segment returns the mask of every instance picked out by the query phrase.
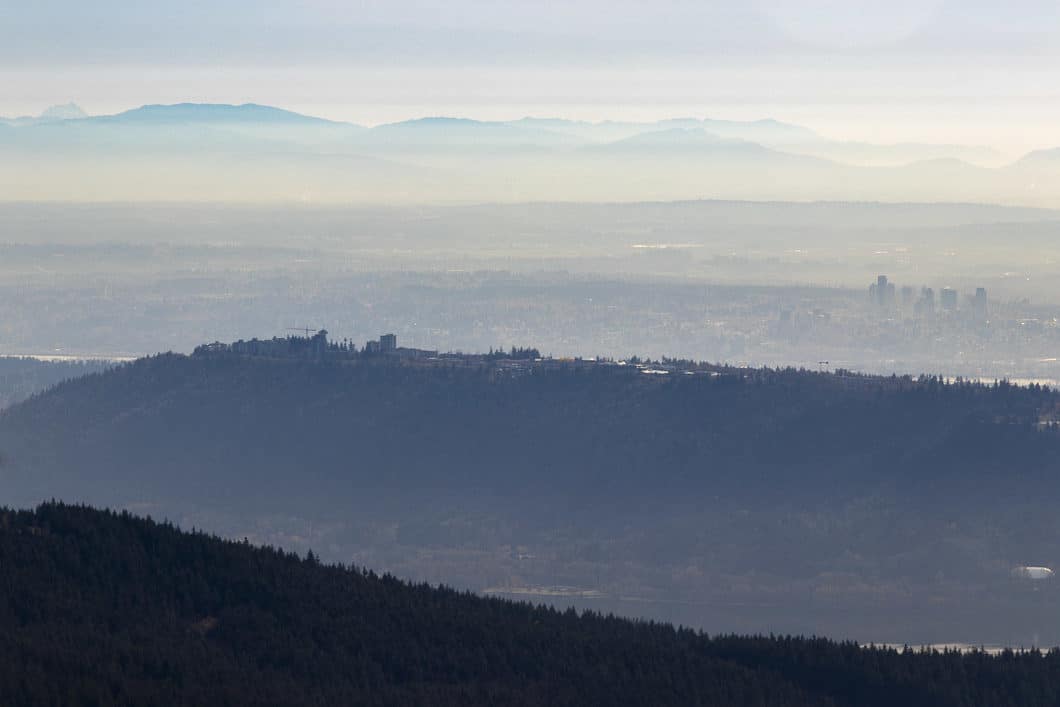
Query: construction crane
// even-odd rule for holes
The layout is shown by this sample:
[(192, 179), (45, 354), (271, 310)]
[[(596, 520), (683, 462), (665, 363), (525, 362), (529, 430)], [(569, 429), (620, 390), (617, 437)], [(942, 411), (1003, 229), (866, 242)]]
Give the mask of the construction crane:
[(305, 338), (310, 338), (311, 332), (316, 330), (308, 326), (304, 327), (296, 327), (292, 328), (290, 327), (286, 328), (287, 331), (293, 331), (304, 332)]

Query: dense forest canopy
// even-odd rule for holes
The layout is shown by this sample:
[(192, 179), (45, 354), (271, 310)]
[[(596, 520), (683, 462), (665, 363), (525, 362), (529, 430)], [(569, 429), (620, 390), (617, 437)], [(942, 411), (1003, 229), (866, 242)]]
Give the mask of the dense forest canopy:
[(44, 361), (30, 357), (0, 357), (0, 409), (21, 401), (62, 381), (101, 371), (109, 366), (109, 362), (96, 360)]
[(336, 487), (480, 489), (593, 500), (629, 493), (669, 499), (695, 492), (822, 496), (885, 488), (900, 481), (928, 494), (949, 482), (974, 480), (981, 491), (1051, 472), (1060, 437), (1051, 431), (1060, 398), (1043, 388), (817, 373), (793, 370), (729, 370), (705, 376), (647, 376), (630, 367), (569, 364), (514, 373), (485, 361), (474, 365), (417, 365), (389, 359), (336, 362), (232, 356), (188, 357), (170, 354), (144, 359), (112, 371), (72, 381), (0, 418), (0, 444), (13, 462), (6, 475), (13, 494), (93, 496), (103, 484), (135, 501), (156, 492), (250, 494), (249, 487), (300, 492), (314, 503), (327, 502)]
[(741, 370), (666, 361), (671, 375), (649, 375), (631, 366), (554, 361), (542, 366), (511, 358), (431, 362), (384, 357), (343, 360), (166, 354), (68, 382), (0, 414), (0, 473), (8, 502), (27, 506), (51, 498), (138, 509), (194, 526), (388, 570), (405, 577), (450, 583), (467, 589), (566, 596), (592, 590), (600, 607), (720, 630), (818, 632), (863, 640), (1034, 643), (1060, 640), (1060, 595), (1049, 585), (1035, 592), (1011, 579), (1016, 564), (1057, 564), (1060, 435), (1055, 430), (1058, 396), (1045, 388), (767, 369)]
[(1060, 653), (970, 654), (863, 649), (854, 644), (807, 638), (709, 636), (686, 629), (483, 598), (446, 589), (408, 583), (361, 569), (322, 564), (311, 552), (305, 556), (194, 533), (128, 515), (51, 503), (27, 511), (0, 511), (0, 580), (5, 588), (0, 617), (0, 702), (27, 707), (58, 704), (111, 705), (432, 705), (657, 705), (954, 707), (1055, 705), (1060, 698)]

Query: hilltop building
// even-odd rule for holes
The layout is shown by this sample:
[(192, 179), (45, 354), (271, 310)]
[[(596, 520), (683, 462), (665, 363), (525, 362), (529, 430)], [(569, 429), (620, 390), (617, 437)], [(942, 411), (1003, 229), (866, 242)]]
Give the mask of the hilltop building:
[(438, 356), (438, 351), (403, 347), (397, 347), (397, 338), (395, 334), (382, 334), (379, 339), (366, 342), (363, 353), (370, 355), (386, 355), (407, 358), (429, 358)]
[(261, 339), (239, 340), (229, 344), (217, 342), (200, 346), (195, 349), (195, 354), (208, 354), (231, 353), (242, 355), (284, 358), (322, 358), (329, 350), (326, 330), (322, 330), (311, 336), (299, 336), (277, 337), (265, 340)]

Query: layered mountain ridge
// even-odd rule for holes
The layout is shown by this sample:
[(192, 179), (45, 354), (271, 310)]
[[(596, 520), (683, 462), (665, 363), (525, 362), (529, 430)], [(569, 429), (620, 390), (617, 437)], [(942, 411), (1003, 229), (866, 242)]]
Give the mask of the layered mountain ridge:
[(805, 128), (768, 119), (745, 122), (686, 118), (647, 123), (589, 122), (528, 118), (510, 121), (484, 121), (447, 117), (423, 118), (370, 127), (325, 120), (266, 105), (186, 104), (145, 106), (114, 115), (84, 117), (70, 110), (36, 118), (1, 121), (0, 146), (9, 157), (0, 175), (6, 197), (15, 200), (174, 200), (239, 201), (283, 200), (404, 203), (564, 200), (638, 201), (701, 198), (798, 200), (966, 201), (1045, 206), (1060, 206), (1060, 194), (1052, 192), (1053, 162), (1029, 157), (1005, 165), (992, 151), (979, 147), (906, 143), (889, 145), (831, 140)]

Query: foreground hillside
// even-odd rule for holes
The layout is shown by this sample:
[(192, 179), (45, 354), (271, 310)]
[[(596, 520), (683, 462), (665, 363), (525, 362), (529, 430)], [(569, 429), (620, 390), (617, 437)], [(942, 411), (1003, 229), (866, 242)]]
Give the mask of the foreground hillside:
[(9, 639), (0, 643), (0, 702), (15, 705), (321, 705), (325, 704), (520, 705), (843, 705), (874, 706), (1053, 705), (1060, 697), (1060, 654), (905, 654), (819, 640), (709, 637), (691, 631), (485, 599), (320, 563), (317, 559), (176, 530), (172, 526), (82, 507), (48, 504), (31, 511), (3, 511), (0, 515), (0, 575), (6, 600), (0, 603), (0, 628)]
[(428, 366), (391, 360), (317, 361), (253, 357), (164, 355), (70, 382), (0, 414), (0, 471), (8, 503), (33, 504), (52, 498), (139, 509), (192, 526), (392, 571), (404, 576), (514, 596), (528, 596), (677, 621), (716, 631), (822, 633), (865, 640), (1028, 644), (1060, 642), (1060, 593), (1050, 584), (1028, 586), (1011, 578), (1014, 565), (1060, 563), (1057, 551), (1060, 437), (1053, 428), (1058, 397), (1043, 389), (781, 371), (700, 368), (695, 374), (646, 375), (631, 367), (565, 364), (519, 372), (485, 361)]

